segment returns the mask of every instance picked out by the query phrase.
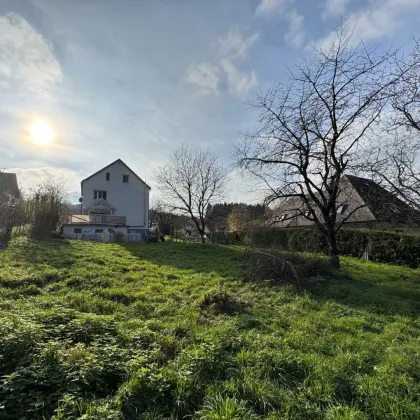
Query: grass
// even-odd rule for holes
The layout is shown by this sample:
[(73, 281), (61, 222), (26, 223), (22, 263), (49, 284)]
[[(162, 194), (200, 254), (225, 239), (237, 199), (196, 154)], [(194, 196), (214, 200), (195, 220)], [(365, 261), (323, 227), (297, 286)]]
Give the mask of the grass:
[(241, 419), (420, 419), (420, 270), (343, 259), (343, 268), (334, 276), (313, 278), (305, 289), (287, 285), (244, 282), (240, 266), (243, 250), (237, 247), (173, 243), (147, 244), (100, 244), (78, 241), (37, 241), (21, 238), (13, 241), (0, 256), (0, 419), (176, 419), (187, 418), (216, 420)]

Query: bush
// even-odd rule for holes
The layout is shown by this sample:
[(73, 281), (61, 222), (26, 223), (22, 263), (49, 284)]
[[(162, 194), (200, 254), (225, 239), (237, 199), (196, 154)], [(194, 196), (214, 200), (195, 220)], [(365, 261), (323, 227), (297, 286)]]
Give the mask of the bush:
[(157, 243), (159, 242), (159, 238), (156, 236), (151, 236), (147, 238), (147, 243)]
[(302, 285), (308, 278), (321, 273), (325, 273), (329, 271), (329, 267), (326, 260), (321, 258), (312, 258), (290, 254), (282, 254), (281, 252), (272, 250), (268, 252), (263, 252), (256, 250), (247, 250), (244, 255), (246, 272), (246, 278), (250, 281), (258, 282), (268, 280), (274, 283), (289, 283), (297, 285)]
[[(368, 248), (369, 252), (369, 259), (373, 261), (378, 262), (399, 265), (406, 265), (415, 268), (420, 266), (420, 237), (409, 236), (393, 233), (374, 231), (344, 229), (338, 232), (337, 239), (340, 255), (350, 256), (360, 258)], [(297, 252), (326, 253), (328, 248), (327, 242), (318, 230), (314, 229), (267, 229), (254, 232), (249, 235), (250, 243), (255, 246), (275, 248), (279, 250), (285, 250)]]
[(200, 302), (201, 309), (212, 308), (216, 314), (223, 314), (221, 313), (229, 314), (240, 311), (242, 305), (239, 301), (225, 291), (220, 289), (211, 291), (203, 296)]

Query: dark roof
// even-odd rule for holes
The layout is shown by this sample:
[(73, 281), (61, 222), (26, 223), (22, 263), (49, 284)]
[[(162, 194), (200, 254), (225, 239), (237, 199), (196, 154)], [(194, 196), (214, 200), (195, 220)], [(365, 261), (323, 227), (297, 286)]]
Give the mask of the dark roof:
[(15, 196), (15, 197), (19, 197), (20, 194), (18, 186), (17, 178), (15, 173), (8, 173), (0, 172), (0, 195), (2, 195), (6, 193), (8, 193)]
[(416, 223), (420, 223), (420, 212), (416, 210), (371, 179), (362, 178), (352, 175), (346, 175), (346, 176), (374, 216), (378, 222), (393, 223), (408, 223), (412, 222)]
[(141, 182), (145, 184), (146, 187), (150, 190), (151, 190), (151, 187), (144, 181), (130, 168), (120, 159), (117, 159), (117, 160), (111, 163), (105, 167), (96, 172), (88, 177), (82, 180), (81, 183), (85, 182), (86, 181), (99, 173), (104, 170), (108, 168), (118, 162), (122, 163), (125, 167), (137, 177)]

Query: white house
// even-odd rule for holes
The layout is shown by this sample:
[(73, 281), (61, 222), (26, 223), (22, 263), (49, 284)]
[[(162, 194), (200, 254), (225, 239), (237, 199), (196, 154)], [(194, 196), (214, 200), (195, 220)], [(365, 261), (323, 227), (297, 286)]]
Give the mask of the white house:
[(119, 158), (109, 165), (81, 181), (81, 211), (79, 215), (69, 215), (63, 226), (63, 237), (70, 238), (92, 240), (110, 240), (141, 241), (147, 236), (149, 223), (149, 193), (151, 188)]

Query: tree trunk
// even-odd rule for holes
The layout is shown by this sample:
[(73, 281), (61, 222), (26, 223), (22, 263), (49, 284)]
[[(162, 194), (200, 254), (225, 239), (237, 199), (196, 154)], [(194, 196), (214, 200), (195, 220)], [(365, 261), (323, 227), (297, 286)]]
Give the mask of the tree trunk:
[(201, 237), (201, 241), (203, 244), (206, 243), (205, 237), (205, 233), (201, 232), (200, 233)]
[(336, 233), (333, 226), (328, 229), (328, 253), (330, 261), (331, 266), (338, 269), (340, 266), (339, 252), (338, 250), (336, 234)]

